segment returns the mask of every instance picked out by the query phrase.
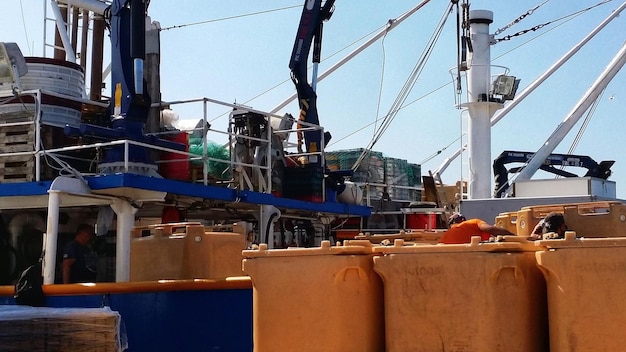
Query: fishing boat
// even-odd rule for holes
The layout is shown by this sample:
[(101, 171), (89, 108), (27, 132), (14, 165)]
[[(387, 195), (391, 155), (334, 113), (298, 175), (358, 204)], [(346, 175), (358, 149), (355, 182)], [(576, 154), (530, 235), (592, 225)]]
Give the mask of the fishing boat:
[[(441, 179), (444, 166), (422, 179), (419, 165), (376, 154), (371, 147), (342, 151), (326, 150), (331, 138), (318, 119), (316, 85), (326, 74), (317, 75), (323, 24), (334, 11), (334, 1), (308, 0), (304, 5), (289, 65), (300, 110), (298, 118), (280, 112), (284, 104), (270, 112), (206, 97), (175, 101), (162, 101), (159, 78), (159, 24), (148, 17), (149, 1), (55, 0), (51, 5), (58, 29), (53, 58), (24, 56), (17, 45), (7, 42), (0, 45), (0, 159), (4, 167), (0, 184), (0, 206), (3, 222), (1, 308), (15, 309), (15, 286), (19, 273), (41, 259), (45, 308), (106, 308), (118, 313), (116, 350), (140, 351), (169, 350), (352, 350), (336, 341), (359, 341), (354, 350), (392, 350), (403, 347), (385, 340), (380, 279), (370, 269), (374, 246), (368, 232), (380, 233), (398, 241), (395, 250), (401, 253), (403, 241), (418, 238), (434, 244), (450, 212), (461, 211), (467, 216), (501, 220), (501, 226), (517, 229), (523, 207), (601, 202), (606, 206), (591, 205), (584, 209), (620, 209), (608, 161), (597, 163), (584, 155), (554, 154), (553, 142), (574, 125), (625, 62), (623, 48), (547, 144), (535, 153), (507, 151), (500, 160), (495, 199), (491, 187), (491, 126), (546, 78), (549, 72), (519, 93), (520, 81), (505, 68), (492, 66), (490, 56), (492, 11), (470, 9), (466, 1), (452, 1), (445, 10), (459, 18), (459, 60), (452, 77), (467, 84), (467, 100), (454, 103), (469, 112), (469, 170), (480, 170), (455, 186), (445, 186)], [(313, 326), (272, 326), (272, 319), (294, 321), (279, 314), (294, 310), (298, 301), (311, 308), (306, 292), (290, 292), (295, 286), (267, 285), (288, 297), (274, 305), (260, 299), (262, 264), (270, 257), (272, 277), (297, 271), (312, 275), (291, 280), (307, 290), (321, 289), (316, 295), (334, 298), (332, 282), (327, 291), (315, 281), (315, 270), (325, 267), (324, 256), (346, 256), (359, 263), (342, 271), (342, 281), (362, 277), (365, 265), (368, 285), (355, 288), (369, 293), (338, 304), (367, 315), (360, 321), (325, 324), (324, 336), (334, 336), (325, 343), (299, 340)], [(61, 251), (80, 223), (95, 224), (98, 276), (95, 283), (61, 284)], [(555, 165), (588, 168), (585, 176), (560, 171), (567, 178), (547, 181), (530, 179), (537, 169), (552, 172)], [(344, 59), (342, 65), (430, 2), (425, 0), (389, 23), (386, 28)], [(103, 51), (107, 27), (111, 39), (110, 96), (103, 95)], [(176, 125), (178, 107), (192, 105), (202, 114), (190, 130)], [(226, 130), (213, 128), (206, 112), (213, 106), (229, 109)], [(402, 173), (388, 167), (377, 181), (371, 177), (376, 158), (390, 165), (403, 165)], [(293, 338), (265, 339), (279, 329), (291, 330)], [(524, 163), (510, 182), (506, 163)], [(625, 3), (600, 24), (598, 31), (621, 13)], [(368, 329), (361, 335), (353, 331), (353, 324), (365, 321)], [(496, 243), (496, 253), (521, 245)], [(308, 56), (313, 49), (313, 78), (309, 79)], [(353, 165), (331, 164), (348, 154)], [(210, 142), (208, 133), (223, 136), (225, 143)], [(77, 57), (91, 47), (91, 63)], [(394, 249), (378, 249), (376, 253), (393, 255)], [(337, 309), (337, 320), (350, 314)], [(539, 215), (530, 216), (525, 231)], [(398, 182), (407, 178), (410, 169), (413, 182)], [(415, 83), (409, 80), (405, 92)]]

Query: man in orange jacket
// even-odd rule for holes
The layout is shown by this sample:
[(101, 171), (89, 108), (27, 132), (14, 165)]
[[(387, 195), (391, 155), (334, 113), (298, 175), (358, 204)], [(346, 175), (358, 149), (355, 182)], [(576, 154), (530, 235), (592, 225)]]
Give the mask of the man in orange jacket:
[(439, 243), (450, 244), (455, 244), (470, 243), (472, 236), (480, 236), (481, 241), (488, 241), (492, 236), (499, 235), (516, 235), (502, 227), (491, 225), (480, 219), (471, 219), (467, 220), (461, 213), (454, 213), (449, 217), (448, 222), (449, 228), (442, 236), (439, 241)]

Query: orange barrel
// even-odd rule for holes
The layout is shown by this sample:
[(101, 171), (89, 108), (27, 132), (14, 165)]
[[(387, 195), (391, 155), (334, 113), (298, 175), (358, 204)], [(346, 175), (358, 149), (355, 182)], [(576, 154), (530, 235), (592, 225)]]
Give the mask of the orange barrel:
[(241, 253), (246, 247), (246, 240), (244, 235), (231, 232), (210, 232), (200, 223), (188, 222), (184, 223), (160, 224), (143, 227), (137, 227), (133, 229), (131, 242), (130, 281), (147, 281), (163, 279), (222, 279), (228, 277), (242, 275), (241, 266), (242, 257)]
[(626, 344), (624, 329), (626, 325), (626, 275), (626, 237), (616, 238), (576, 238), (576, 233), (568, 230), (565, 234), (565, 239), (539, 241), (548, 249), (536, 253), (537, 261), (546, 278), (547, 286), (549, 314), (550, 352), (586, 351), (623, 351)]
[(374, 251), (385, 253), (374, 257), (374, 269), (382, 276), (384, 285), (386, 344), (386, 352), (483, 351), (547, 351), (547, 321), (545, 280), (536, 265), (534, 254), (536, 247), (527, 243), (509, 242), (479, 243), (479, 237), (473, 237), (471, 244), (437, 245), (425, 244), (405, 245), (404, 240), (396, 240), (391, 247), (374, 247)]
[(261, 244), (259, 250), (244, 250), (243, 271), (251, 277), (253, 285), (253, 336), (254, 352), (271, 351), (328, 352), (358, 351), (384, 351), (384, 330), (382, 282), (373, 269), (371, 244), (366, 241), (350, 241), (350, 245), (330, 246), (330, 241), (323, 241), (320, 248), (296, 248), (269, 250), (266, 244)]

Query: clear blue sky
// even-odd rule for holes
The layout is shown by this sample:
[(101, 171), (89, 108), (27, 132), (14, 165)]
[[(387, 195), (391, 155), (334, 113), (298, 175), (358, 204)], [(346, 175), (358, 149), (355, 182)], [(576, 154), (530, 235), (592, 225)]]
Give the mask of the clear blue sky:
[[(197, 0), (177, 1), (152, 0), (149, 11), (151, 17), (164, 28), (295, 6), (284, 10), (177, 28), (162, 31), (162, 92), (165, 101), (205, 97), (230, 102), (244, 103), (260, 110), (270, 110), (295, 91), (289, 77), (288, 64), (301, 11), (302, 0), (275, 0), (270, 2)], [(372, 137), (376, 117), (386, 114), (416, 62), (448, 3), (442, 0), (434, 0), (366, 51), (318, 85), (319, 122), (334, 135), (329, 150), (364, 148)], [(423, 174), (438, 167), (462, 142), (455, 141), (466, 127), (464, 115), (455, 107), (454, 92), (451, 85), (428, 94), (451, 80), (449, 69), (455, 65), (455, 21), (450, 18), (429, 62), (407, 100), (410, 104), (401, 110), (385, 135), (373, 149), (418, 164), (445, 147), (441, 154), (422, 165)], [(557, 73), (492, 129), (492, 159), (505, 150), (536, 151), (566, 116), (624, 43), (626, 30), (626, 14), (622, 14)], [(616, 0), (596, 8), (568, 22), (560, 21), (492, 47), (493, 64), (509, 67), (511, 74), (521, 79), (520, 92), (622, 3)], [(611, 179), (618, 183), (618, 197), (626, 199), (626, 158), (622, 158), (626, 127), (623, 114), (626, 109), (626, 74), (623, 69), (608, 87), (574, 154), (590, 155), (595, 161), (616, 160)], [(325, 60), (320, 66), (320, 73), (356, 47), (348, 45), (380, 28), (391, 18), (397, 17), (418, 3), (414, 0), (375, 1), (367, 0), (337, 0), (334, 15), (325, 26), (322, 56)], [(0, 41), (17, 41), (25, 55), (42, 55), (43, 1), (29, 0), (6, 0), (0, 15)], [(551, 0), (498, 37), (511, 34), (557, 19), (598, 3), (600, 0)], [(499, 1), (476, 0), (471, 2), (472, 9), (486, 9), (495, 12), (492, 33), (545, 0)], [(467, 175), (467, 159), (458, 158), (443, 176), (444, 182), (452, 183)], [(215, 127), (226, 125), (225, 108), (211, 107), (209, 113)], [(182, 119), (195, 120), (202, 116), (201, 106), (179, 109)], [(554, 152), (567, 153), (580, 122)], [(299, 107), (294, 103), (283, 110), (297, 116)], [(254, 97), (277, 85), (275, 89), (251, 101)], [(583, 175), (584, 169), (569, 169)], [(358, 133), (352, 132), (369, 125)]]

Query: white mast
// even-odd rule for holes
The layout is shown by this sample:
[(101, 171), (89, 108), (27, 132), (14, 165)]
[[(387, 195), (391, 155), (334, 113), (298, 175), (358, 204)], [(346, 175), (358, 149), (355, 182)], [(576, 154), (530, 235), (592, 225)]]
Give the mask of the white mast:
[(469, 112), (468, 133), (469, 174), (468, 199), (491, 198), (491, 118), (497, 109), (501, 108), (502, 104), (488, 101), (491, 95), (490, 50), (492, 39), (489, 33), (489, 24), (493, 22), (493, 12), (485, 10), (470, 11), (470, 38), (473, 49), (470, 54), (470, 63), (467, 76), (468, 94), (468, 103), (462, 105), (468, 107)]
[[(493, 126), (503, 118), (515, 107), (521, 102), (540, 85), (555, 72), (573, 56), (597, 34), (622, 12), (626, 7), (626, 1), (625, 1), (583, 39), (573, 47), (545, 72), (530, 84), (524, 90), (517, 94), (514, 100), (512, 101), (496, 114), (494, 116), (491, 120), (491, 126)], [(459, 156), (463, 151), (465, 146), (457, 150), (441, 164), (438, 168), (433, 171), (433, 174), (440, 175), (447, 169), (451, 162)]]

